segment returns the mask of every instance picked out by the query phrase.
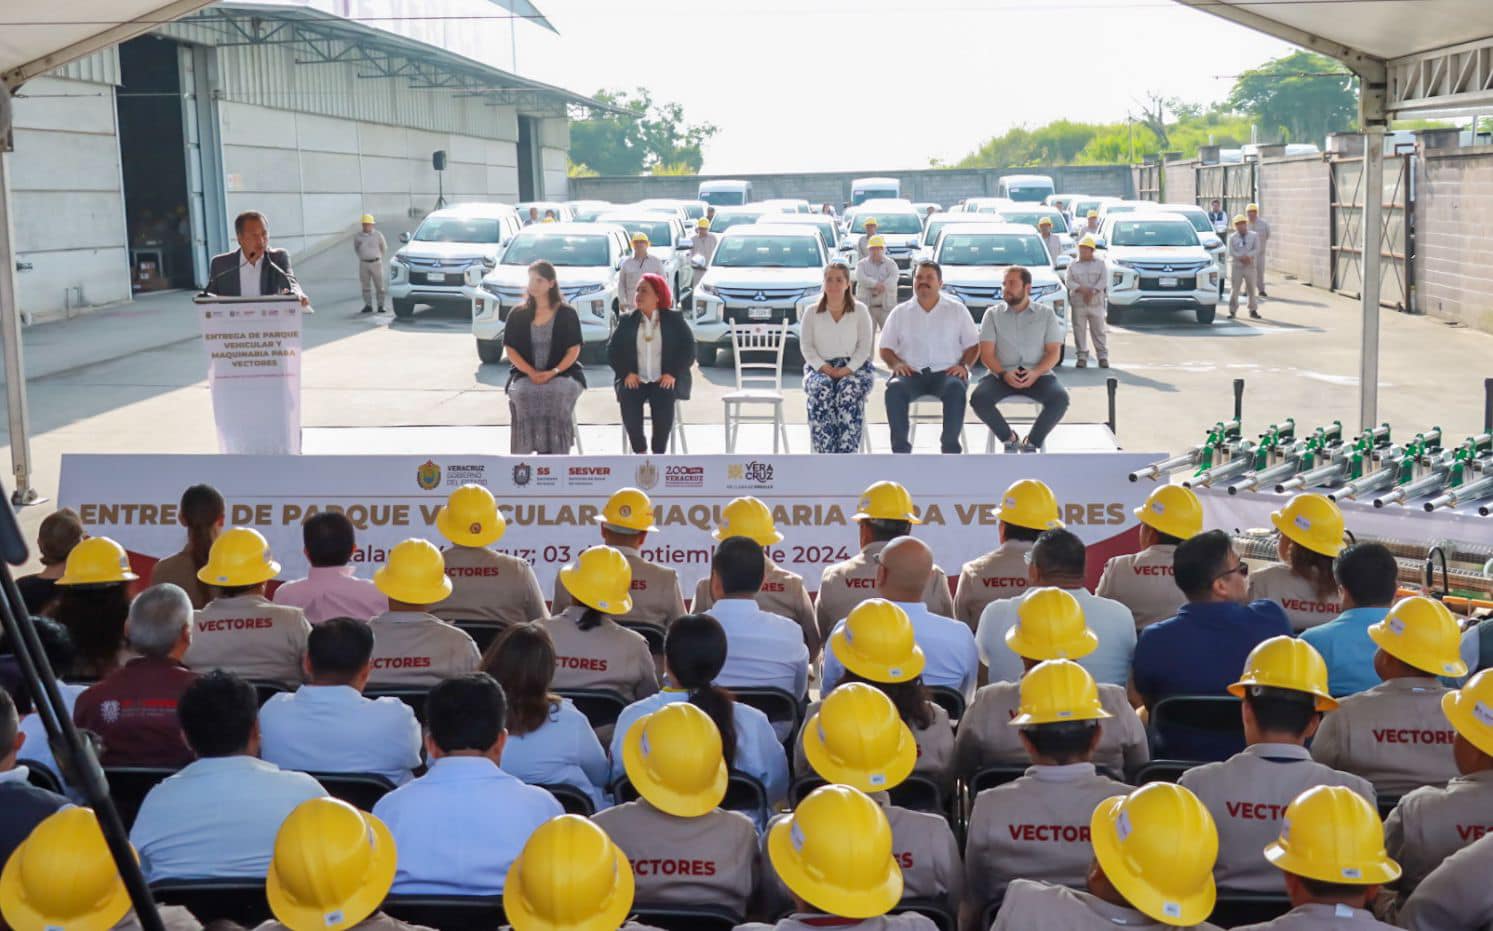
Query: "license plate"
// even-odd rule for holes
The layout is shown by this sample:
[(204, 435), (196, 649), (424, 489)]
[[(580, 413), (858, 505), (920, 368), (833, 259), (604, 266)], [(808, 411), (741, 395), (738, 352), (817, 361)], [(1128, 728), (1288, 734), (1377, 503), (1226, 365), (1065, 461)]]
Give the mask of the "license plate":
[(749, 307), (747, 312), (749, 320), (771, 320), (774, 312), (772, 307)]
[(427, 272), (427, 281), (430, 283), (443, 283), (446, 279), (446, 274), (439, 272)]
[(1163, 288), (1170, 288), (1175, 287), (1179, 284), (1179, 279), (1175, 277), (1163, 277), (1159, 279), (1159, 286)]

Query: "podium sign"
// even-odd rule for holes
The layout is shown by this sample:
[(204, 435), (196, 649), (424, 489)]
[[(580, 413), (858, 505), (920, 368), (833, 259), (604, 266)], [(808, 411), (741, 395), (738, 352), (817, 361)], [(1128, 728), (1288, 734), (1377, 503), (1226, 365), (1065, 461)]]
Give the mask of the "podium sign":
[(301, 453), (300, 366), (303, 309), (296, 296), (242, 298), (201, 296), (197, 299), (202, 335), (209, 362), (209, 380), (220, 452), (227, 454), (297, 454)]

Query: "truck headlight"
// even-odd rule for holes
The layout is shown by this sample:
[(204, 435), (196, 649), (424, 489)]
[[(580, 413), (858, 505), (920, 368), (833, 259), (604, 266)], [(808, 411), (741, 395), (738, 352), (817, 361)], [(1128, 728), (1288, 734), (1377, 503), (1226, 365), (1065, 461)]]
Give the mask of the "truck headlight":
[(492, 296), (495, 301), (500, 301), (499, 286), (495, 283), (484, 281), (481, 285), (481, 289)]
[(1123, 274), (1117, 271), (1112, 273), (1111, 279), (1112, 285), (1117, 286), (1121, 285), (1124, 279)]
[(582, 296), (597, 293), (604, 289), (604, 285), (600, 283), (594, 283), (591, 284), (579, 286), (572, 291), (575, 296)]
[(604, 301), (598, 300), (590, 302), (592, 315), (599, 319), (605, 319), (606, 313), (606, 305)]
[(710, 283), (702, 283), (699, 287), (700, 292), (704, 294), (712, 295), (712, 296), (717, 294), (716, 287)]

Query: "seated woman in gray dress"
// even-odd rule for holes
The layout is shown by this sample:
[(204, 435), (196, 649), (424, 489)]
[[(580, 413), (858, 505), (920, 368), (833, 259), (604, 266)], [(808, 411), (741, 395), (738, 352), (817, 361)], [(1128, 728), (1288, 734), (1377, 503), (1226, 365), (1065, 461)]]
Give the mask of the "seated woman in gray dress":
[(586, 384), (579, 358), (582, 342), (580, 322), (576, 311), (562, 300), (553, 265), (539, 260), (528, 267), (527, 300), (510, 312), (503, 336), (505, 352), (511, 366), (507, 389), (511, 418), (511, 454), (567, 454), (574, 440), (573, 409)]

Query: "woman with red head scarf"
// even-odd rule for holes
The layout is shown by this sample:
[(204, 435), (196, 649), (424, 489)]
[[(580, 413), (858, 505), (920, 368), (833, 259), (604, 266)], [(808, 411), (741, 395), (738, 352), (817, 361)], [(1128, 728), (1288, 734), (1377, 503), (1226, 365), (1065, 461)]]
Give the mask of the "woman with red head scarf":
[(650, 273), (642, 276), (633, 297), (636, 311), (623, 315), (609, 342), (608, 352), (623, 423), (633, 452), (642, 454), (650, 449), (643, 422), (645, 403), (651, 409), (652, 429), (651, 449), (654, 454), (665, 454), (675, 415), (675, 401), (689, 398), (695, 346), (693, 332), (681, 313), (672, 309), (672, 296), (668, 285), (661, 275)]

